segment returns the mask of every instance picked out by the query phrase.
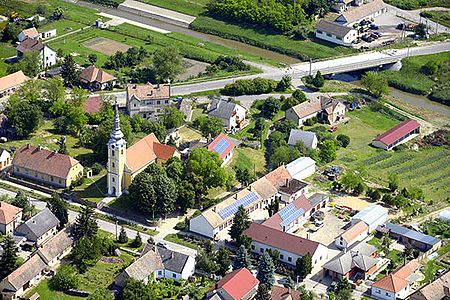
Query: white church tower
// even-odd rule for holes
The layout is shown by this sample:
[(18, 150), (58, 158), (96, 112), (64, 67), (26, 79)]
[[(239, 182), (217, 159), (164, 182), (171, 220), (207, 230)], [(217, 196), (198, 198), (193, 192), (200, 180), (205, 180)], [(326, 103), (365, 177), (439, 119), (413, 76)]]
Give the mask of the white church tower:
[(108, 161), (107, 168), (108, 172), (107, 177), (107, 181), (108, 195), (118, 197), (122, 194), (124, 182), (124, 167), (126, 160), (126, 142), (123, 137), (124, 136), (120, 128), (120, 120), (118, 110), (117, 100), (114, 105), (115, 112), (114, 119), (114, 127), (110, 135), (110, 138), (107, 144), (108, 150)]

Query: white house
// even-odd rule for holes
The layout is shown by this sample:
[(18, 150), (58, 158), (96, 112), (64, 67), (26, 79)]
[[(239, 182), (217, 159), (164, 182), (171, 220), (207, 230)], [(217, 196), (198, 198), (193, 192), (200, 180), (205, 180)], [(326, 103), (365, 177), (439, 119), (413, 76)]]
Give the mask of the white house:
[(47, 39), (45, 38), (55, 37), (57, 34), (57, 30), (55, 29), (50, 29), (52, 30), (45, 31), (40, 33), (41, 40), (42, 39)]
[(207, 110), (208, 117), (216, 117), (220, 118), (224, 122), (224, 126), (227, 132), (235, 132), (245, 127), (248, 123), (246, 120), (246, 109), (242, 106), (231, 101), (217, 98), (212, 101)]
[(386, 12), (387, 8), (383, 0), (373, 0), (363, 5), (356, 7), (349, 8), (336, 18), (335, 22), (339, 23), (343, 25), (350, 26), (363, 20), (367, 20), (372, 19)]
[(0, 170), (2, 170), (11, 165), (11, 160), (10, 153), (6, 150), (2, 148), (0, 148)]
[(302, 142), (308, 149), (316, 149), (318, 144), (318, 140), (316, 135), (314, 132), (295, 129), (291, 129), (288, 141), (288, 145), (294, 147), (298, 142)]
[(384, 224), (387, 220), (388, 214), (388, 209), (378, 205), (373, 204), (368, 206), (352, 217), (351, 222), (353, 225), (361, 221), (367, 224), (369, 233), (376, 229), (380, 225)]
[(21, 58), (23, 57), (25, 53), (37, 52), (39, 55), (41, 61), (41, 65), (44, 69), (52, 66), (56, 64), (57, 58), (56, 52), (47, 46), (43, 44), (40, 40), (36, 40), (31, 38), (27, 38), (21, 42), (16, 48), (18, 57)]
[(0, 201), (0, 233), (4, 235), (12, 235), (21, 222), (22, 220), (22, 208), (17, 207), (5, 202)]
[(390, 150), (397, 146), (410, 140), (416, 137), (420, 132), (420, 124), (415, 120), (408, 119), (404, 121), (393, 127), (384, 133), (377, 136), (372, 142), (372, 146), (386, 150)]
[(289, 173), (292, 177), (293, 178), (298, 180), (302, 180), (314, 174), (316, 170), (316, 162), (312, 159), (309, 157), (301, 157), (286, 165), (286, 168)]
[(69, 254), (72, 249), (74, 242), (73, 238), (70, 234), (70, 228), (65, 228), (67, 229), (62, 230), (45, 243), (40, 246), (36, 252), (41, 258), (50, 268), (55, 269), (59, 266), (60, 262), (65, 256)]
[(335, 244), (337, 248), (342, 249), (347, 249), (357, 242), (361, 241), (367, 237), (368, 235), (368, 230), (369, 228), (365, 222), (361, 221), (359, 221), (353, 225), (335, 239)]
[(234, 143), (230, 140), (230, 138), (223, 133), (220, 133), (207, 147), (208, 151), (213, 151), (217, 153), (222, 161), (222, 162), (221, 166), (225, 166), (231, 159), (233, 155), (233, 151), (235, 147)]
[(29, 241), (33, 242), (38, 246), (42, 244), (49, 239), (54, 236), (57, 232), (57, 226), (59, 225), (59, 221), (53, 213), (46, 207), (41, 211), (25, 222), (18, 226), (15, 233), (18, 235), (25, 236)]
[(356, 30), (351, 27), (344, 26), (340, 24), (326, 20), (322, 19), (317, 24), (314, 28), (315, 37), (332, 43), (344, 46), (350, 47), (354, 42), (357, 38), (358, 34)]
[(255, 254), (260, 255), (269, 250), (276, 250), (280, 253), (279, 260), (292, 266), (295, 266), (297, 260), (308, 253), (312, 256), (312, 262), (313, 266), (327, 259), (328, 253), (328, 248), (320, 243), (307, 239), (260, 224), (256, 223), (252, 223), (249, 228), (244, 231), (243, 235), (250, 237), (252, 239), (251, 248), (251, 252)]
[(346, 111), (346, 107), (341, 101), (331, 98), (323, 96), (318, 97), (310, 100), (299, 104), (290, 108), (285, 111), (285, 115), (286, 119), (294, 120), (298, 126), (302, 126), (305, 121), (315, 117), (322, 120), (328, 124), (332, 125), (333, 124), (344, 119)]
[(30, 38), (36, 40), (40, 38), (40, 35), (35, 27), (33, 27), (31, 28), (25, 29), (20, 32), (18, 36), (18, 40), (19, 42), (23, 42), (25, 39)]

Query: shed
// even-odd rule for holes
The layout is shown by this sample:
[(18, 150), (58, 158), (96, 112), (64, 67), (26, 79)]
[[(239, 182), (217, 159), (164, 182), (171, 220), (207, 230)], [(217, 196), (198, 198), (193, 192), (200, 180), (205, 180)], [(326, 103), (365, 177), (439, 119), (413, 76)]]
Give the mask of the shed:
[(301, 157), (297, 159), (286, 165), (286, 168), (288, 172), (294, 179), (301, 180), (306, 178), (314, 174), (316, 170), (316, 164), (314, 160), (309, 157)]
[(387, 209), (379, 205), (369, 205), (354, 216), (353, 216), (351, 221), (353, 225), (361, 221), (365, 222), (369, 228), (368, 229), (369, 233), (376, 229), (380, 225), (384, 224), (387, 221), (388, 211)]
[(450, 210), (444, 210), (439, 213), (439, 219), (442, 221), (449, 222), (450, 220)]
[(302, 142), (308, 149), (313, 149), (317, 148), (318, 140), (316, 135), (314, 132), (301, 130), (293, 129), (290, 132), (288, 143), (291, 146), (295, 146), (298, 142)]

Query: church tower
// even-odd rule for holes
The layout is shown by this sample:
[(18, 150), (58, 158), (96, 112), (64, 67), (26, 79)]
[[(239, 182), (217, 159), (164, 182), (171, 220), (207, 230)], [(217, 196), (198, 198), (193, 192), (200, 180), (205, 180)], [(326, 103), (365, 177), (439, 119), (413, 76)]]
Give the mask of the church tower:
[(118, 197), (122, 194), (124, 181), (124, 167), (126, 160), (126, 142), (123, 137), (124, 136), (120, 128), (120, 120), (118, 110), (117, 100), (114, 105), (115, 112), (114, 117), (114, 127), (110, 135), (110, 138), (107, 144), (108, 152), (108, 159), (107, 168), (108, 172), (107, 177), (107, 181), (108, 195)]

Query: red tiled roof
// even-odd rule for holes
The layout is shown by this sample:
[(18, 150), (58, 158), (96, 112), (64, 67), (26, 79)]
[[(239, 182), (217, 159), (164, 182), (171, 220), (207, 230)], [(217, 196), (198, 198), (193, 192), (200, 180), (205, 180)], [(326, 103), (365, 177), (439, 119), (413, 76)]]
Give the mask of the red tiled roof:
[(72, 167), (78, 164), (80, 162), (70, 156), (32, 146), (28, 144), (17, 150), (13, 159), (12, 164), (14, 167), (19, 167), (60, 178), (67, 178), (68, 175)]
[(11, 88), (19, 85), (23, 83), (28, 80), (28, 76), (27, 78), (21, 70), (16, 72), (0, 78), (0, 92)]
[(228, 155), (228, 153), (230, 153), (235, 146), (233, 142), (223, 133), (220, 133), (208, 146), (208, 151), (215, 151), (214, 148), (217, 144), (219, 144), (222, 140), (226, 140), (228, 142), (228, 146), (219, 153), (218, 151), (218, 153), (220, 158), (222, 159)]
[(226, 291), (232, 298), (232, 299), (239, 300), (243, 297), (258, 285), (259, 281), (255, 278), (249, 270), (245, 268), (241, 268), (230, 273), (224, 276), (213, 288), (214, 290), (222, 289)]
[(148, 83), (144, 85), (129, 84), (127, 87), (127, 99), (131, 99), (133, 96), (139, 100), (152, 99), (165, 99), (170, 97), (170, 84), (154, 84)]
[(348, 243), (352, 241), (358, 236), (364, 232), (367, 232), (368, 230), (368, 226), (365, 222), (361, 221), (358, 222), (349, 228), (343, 233), (342, 233), (341, 237)]
[(286, 184), (286, 180), (288, 180), (292, 179), (291, 175), (289, 173), (284, 165), (283, 165), (265, 175), (266, 179), (270, 181), (277, 189), (281, 186)]
[(419, 265), (416, 260), (412, 260), (392, 273), (385, 276), (380, 279), (373, 284), (372, 287), (376, 287), (387, 291), (394, 292), (398, 292), (409, 284), (407, 277), (414, 273), (418, 269)]
[(167, 160), (171, 158), (174, 154), (176, 150), (176, 148), (168, 145), (155, 143), (154, 142), (153, 149), (158, 159)]
[(39, 36), (39, 34), (36, 28), (34, 27), (26, 29), (25, 29), (20, 33), (23, 33), (25, 37), (34, 38), (38, 36)]
[(101, 96), (89, 96), (87, 100), (83, 102), (83, 108), (85, 112), (89, 114), (93, 113), (97, 113), (101, 111), (103, 104), (103, 100)]
[[(276, 214), (275, 214), (264, 222), (262, 223), (265, 227), (266, 226), (279, 230), (282, 230), (281, 223), (283, 221), (278, 211)], [(305, 211), (303, 212), (308, 212), (312, 207), (311, 203), (308, 200), (305, 196), (306, 195), (302, 195), (292, 202), (292, 203), (297, 209), (298, 210), (302, 209)]]
[(111, 81), (115, 80), (116, 78), (108, 73), (92, 65), (82, 70), (84, 71), (81, 72), (80, 78), (82, 82), (92, 83), (93, 82), (105, 83)]
[(379, 141), (386, 145), (389, 145), (393, 143), (417, 128), (420, 128), (420, 124), (417, 121), (409, 119), (404, 121), (390, 129), (384, 133), (378, 136), (373, 140), (375, 141)]
[(250, 227), (245, 230), (243, 234), (250, 237), (254, 241), (296, 254), (300, 256), (303, 256), (309, 252), (313, 256), (315, 252), (320, 243), (313, 241), (291, 234), (269, 227), (256, 223), (252, 223)]
[(12, 205), (5, 202), (0, 202), (0, 224), (8, 224), (12, 222), (15, 218), (22, 210), (22, 209)]
[(274, 285), (273, 287), (272, 285), (271, 296), (271, 300), (300, 300), (301, 296), (299, 292), (297, 291), (296, 290)]

